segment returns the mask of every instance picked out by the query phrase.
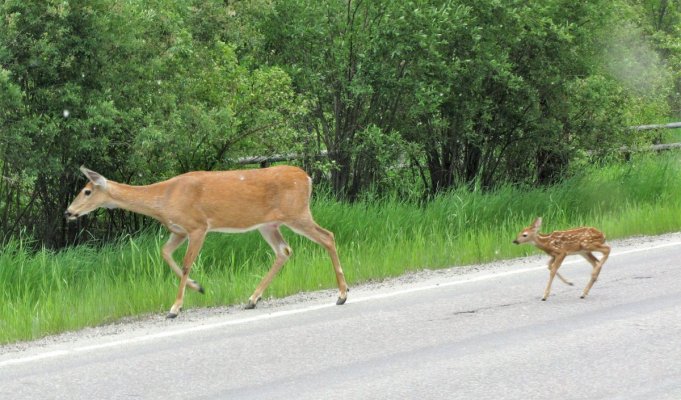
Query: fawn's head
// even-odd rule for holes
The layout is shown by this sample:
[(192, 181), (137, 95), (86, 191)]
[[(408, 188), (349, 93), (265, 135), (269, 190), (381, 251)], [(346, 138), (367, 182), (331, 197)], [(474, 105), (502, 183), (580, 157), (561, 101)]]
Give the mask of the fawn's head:
[(101, 175), (82, 166), (79, 168), (83, 174), (88, 178), (89, 182), (87, 183), (68, 207), (64, 214), (68, 220), (73, 220), (90, 212), (102, 206), (106, 206), (110, 199), (107, 189), (107, 180)]
[(525, 228), (519, 233), (517, 237), (512, 243), (518, 244), (529, 243), (534, 243), (537, 233), (542, 223), (542, 218), (538, 217), (530, 226)]

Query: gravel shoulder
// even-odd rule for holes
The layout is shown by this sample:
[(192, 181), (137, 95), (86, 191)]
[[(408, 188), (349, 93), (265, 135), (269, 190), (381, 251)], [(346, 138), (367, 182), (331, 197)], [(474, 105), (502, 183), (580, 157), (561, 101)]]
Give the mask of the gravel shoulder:
[[(0, 356), (12, 354), (27, 354), (38, 350), (66, 348), (75, 343), (97, 343), (104, 339), (116, 340), (117, 338), (141, 336), (165, 331), (209, 324), (228, 318), (243, 318), (295, 309), (302, 306), (322, 305), (335, 302), (337, 291), (332, 289), (300, 293), (283, 298), (265, 298), (260, 301), (256, 310), (244, 310), (244, 304), (223, 307), (203, 308), (192, 308), (183, 310), (179, 317), (173, 320), (167, 320), (164, 313), (150, 314), (122, 319), (118, 322), (50, 336), (33, 341), (21, 342), (0, 346)], [(353, 298), (406, 288), (433, 285), (458, 279), (464, 279), (475, 274), (503, 272), (519, 268), (537, 266), (546, 262), (547, 258), (543, 254), (534, 256), (498, 261), (490, 263), (446, 268), (433, 270), (427, 269), (407, 273), (398, 277), (377, 281), (368, 282), (352, 286), (347, 303), (352, 303)], [(641, 236), (609, 241), (615, 255), (619, 252), (641, 248), (663, 245), (681, 241), (681, 231), (657, 236)]]

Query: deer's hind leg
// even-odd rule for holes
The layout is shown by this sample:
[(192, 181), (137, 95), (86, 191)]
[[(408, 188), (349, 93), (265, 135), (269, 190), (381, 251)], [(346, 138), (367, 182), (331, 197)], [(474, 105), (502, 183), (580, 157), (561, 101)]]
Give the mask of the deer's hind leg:
[(339, 295), (336, 304), (341, 305), (345, 303), (347, 299), (348, 288), (340, 262), (335, 244), (335, 239), (333, 233), (319, 226), (310, 216), (308, 219), (286, 222), (287, 225), (295, 232), (302, 235), (324, 247), (327, 251), (331, 259), (335, 274), (339, 290)]
[(586, 297), (594, 284), (598, 278), (602, 267), (604, 263), (607, 259), (609, 255), (610, 251), (610, 247), (606, 245), (602, 245), (602, 246), (595, 250), (601, 252), (603, 256), (600, 261), (590, 252), (585, 253), (583, 256), (591, 263), (593, 268), (590, 281), (585, 288), (581, 297), (582, 299)]

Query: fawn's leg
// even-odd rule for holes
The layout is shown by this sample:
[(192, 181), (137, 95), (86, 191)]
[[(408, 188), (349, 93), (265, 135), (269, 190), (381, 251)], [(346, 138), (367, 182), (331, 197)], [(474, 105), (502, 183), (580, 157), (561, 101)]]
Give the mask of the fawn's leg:
[(602, 252), (603, 256), (600, 261), (590, 252), (584, 257), (588, 257), (588, 260), (592, 263), (593, 267), (591, 278), (584, 290), (581, 298), (585, 298), (588, 294), (590, 290), (598, 278), (602, 267), (604, 263), (607, 259), (610, 251), (610, 247), (606, 245), (602, 245), (597, 251)]
[[(556, 276), (563, 282), (568, 285), (573, 286), (573, 283), (564, 278), (560, 273), (556, 271)], [(550, 271), (551, 271), (552, 265), (555, 260), (555, 257), (553, 257), (549, 260), (548, 269)]]
[(546, 301), (550, 293), (552, 282), (557, 273), (558, 269), (566, 256), (565, 254), (560, 254), (555, 256), (553, 261), (550, 267), (550, 274), (548, 283), (543, 296), (542, 301)]
[(583, 300), (588, 293), (590, 289), (596, 281), (597, 275), (597, 271), (600, 271), (599, 266), (599, 261), (590, 251), (581, 255), (592, 265), (592, 271), (591, 278), (584, 290), (582, 295), (580, 296)]

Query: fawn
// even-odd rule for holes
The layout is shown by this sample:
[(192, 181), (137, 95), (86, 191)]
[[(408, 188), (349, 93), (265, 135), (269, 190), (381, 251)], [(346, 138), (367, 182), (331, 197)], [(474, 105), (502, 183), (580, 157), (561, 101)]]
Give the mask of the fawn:
[[(543, 302), (548, 298), (552, 282), (556, 275), (565, 283), (572, 286), (573, 284), (561, 276), (557, 271), (567, 255), (578, 254), (585, 258), (593, 267), (591, 278), (584, 290), (581, 299), (585, 298), (598, 277), (602, 267), (609, 255), (611, 249), (605, 242), (605, 235), (597, 229), (590, 227), (582, 227), (564, 231), (555, 231), (547, 235), (538, 233), (542, 221), (541, 216), (534, 221), (532, 225), (522, 230), (513, 242), (516, 244), (531, 243), (548, 254), (551, 258), (548, 266), (550, 273), (549, 280), (542, 299)], [(592, 253), (594, 250), (603, 254), (600, 261)]]

